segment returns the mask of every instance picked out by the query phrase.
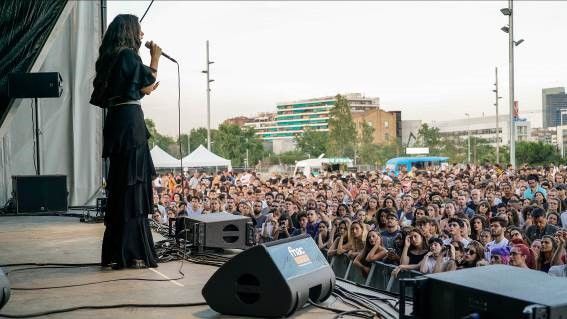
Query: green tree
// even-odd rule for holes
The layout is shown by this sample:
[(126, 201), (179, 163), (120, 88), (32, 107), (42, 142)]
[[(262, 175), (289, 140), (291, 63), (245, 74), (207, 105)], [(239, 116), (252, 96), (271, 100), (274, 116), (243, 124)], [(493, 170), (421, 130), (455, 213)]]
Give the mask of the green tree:
[(304, 154), (308, 154), (312, 157), (317, 157), (322, 154), (327, 152), (327, 149), (329, 141), (329, 136), (328, 132), (315, 131), (313, 128), (306, 127), (303, 133), (295, 136), (295, 140), (300, 151)]
[(336, 97), (336, 102), (334, 107), (330, 111), (329, 118), (329, 141), (328, 150), (331, 155), (343, 157), (354, 157), (354, 148), (356, 141), (356, 128), (352, 118), (350, 107), (346, 98), (338, 94)]
[(417, 143), (416, 144), (423, 147), (428, 147), (430, 151), (430, 154), (435, 155), (439, 155), (442, 144), (443, 144), (439, 130), (439, 128), (435, 127), (429, 127), (429, 124), (423, 123), (418, 131)]
[(181, 157), (184, 157), (188, 155), (190, 150), (189, 149), (189, 135), (187, 134), (181, 134), (179, 137), (178, 141), (176, 143), (178, 146), (179, 149), (179, 143), (181, 147)]
[(373, 144), (374, 136), (375, 129), (367, 122), (363, 122), (359, 136), (359, 153), (360, 159), (362, 164), (375, 164), (377, 159), (377, 146)]
[[(148, 142), (150, 146), (150, 148), (157, 145), (164, 150), (169, 152), (171, 144), (175, 144), (175, 139), (167, 135), (163, 135), (158, 132), (154, 122), (150, 119), (145, 119), (145, 123), (151, 136)], [(176, 156), (173, 153), (171, 154)]]
[[(190, 146), (190, 150), (192, 151), (199, 147), (199, 145), (204, 145), (202, 146), (207, 147), (207, 129), (203, 127), (198, 127), (200, 128), (195, 128), (191, 129), (189, 136)], [(211, 129), (211, 140), (214, 141), (214, 139), (216, 131), (217, 130)]]
[(560, 155), (555, 146), (549, 144), (545, 144), (541, 142), (516, 142), (516, 160), (517, 164), (541, 165), (546, 164), (553, 163), (557, 163), (561, 161)]
[(377, 145), (373, 145), (374, 151), (373, 164), (379, 165), (381, 166), (385, 165), (386, 161), (392, 158), (399, 156), (399, 146), (395, 143), (388, 143), (390, 144)]
[(237, 125), (231, 124), (221, 124), (213, 140), (214, 145), (212, 147), (213, 151), (220, 156), (224, 157), (231, 160), (233, 166), (244, 166), (247, 149), (250, 163), (249, 166), (255, 165), (264, 156), (264, 152), (262, 144), (255, 133), (254, 129), (250, 127), (241, 128)]

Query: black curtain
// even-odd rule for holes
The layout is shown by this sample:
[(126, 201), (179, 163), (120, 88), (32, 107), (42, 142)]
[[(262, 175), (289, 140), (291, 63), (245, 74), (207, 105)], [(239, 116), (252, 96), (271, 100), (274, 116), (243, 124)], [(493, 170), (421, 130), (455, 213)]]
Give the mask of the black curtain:
[(13, 101), (8, 96), (8, 74), (12, 72), (29, 72), (63, 10), (68, 0), (0, 0), (0, 7), (0, 125), (1, 127)]

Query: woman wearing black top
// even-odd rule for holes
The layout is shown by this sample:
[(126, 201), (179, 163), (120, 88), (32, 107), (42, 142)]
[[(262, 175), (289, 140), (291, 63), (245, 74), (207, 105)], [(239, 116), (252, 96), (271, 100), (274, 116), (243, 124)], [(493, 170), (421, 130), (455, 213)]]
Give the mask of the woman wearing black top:
[(114, 269), (129, 268), (157, 267), (157, 260), (152, 236), (147, 217), (151, 213), (152, 203), (152, 179), (156, 174), (149, 150), (147, 140), (150, 136), (145, 124), (140, 99), (157, 88), (156, 77), (161, 49), (152, 42), (150, 52), (152, 57), (150, 67), (143, 65), (138, 53), (143, 35), (137, 17), (130, 15), (118, 15), (109, 26), (102, 41), (96, 66), (96, 74), (93, 84), (94, 88), (90, 103), (108, 110), (103, 132), (104, 143), (102, 157), (110, 159), (107, 186), (107, 211), (105, 217), (105, 230), (102, 246), (101, 266), (110, 266)]

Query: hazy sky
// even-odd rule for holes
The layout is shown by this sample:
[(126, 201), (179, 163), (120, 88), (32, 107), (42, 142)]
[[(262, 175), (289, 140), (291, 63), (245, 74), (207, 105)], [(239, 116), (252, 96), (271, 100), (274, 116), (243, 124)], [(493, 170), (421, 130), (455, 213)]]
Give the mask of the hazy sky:
[[(508, 113), (508, 35), (499, 29), (509, 21), (499, 10), (507, 5), (507, 1), (446, 1), (304, 2), (209, 2), (155, 1), (143, 22), (144, 39), (157, 41), (164, 51), (179, 60), (181, 69), (182, 131), (206, 125), (206, 79), (201, 72), (205, 67), (205, 41), (210, 40), (211, 74), (213, 79), (211, 95), (212, 128), (228, 118), (241, 115), (250, 116), (262, 111), (274, 111), (277, 102), (354, 92), (380, 98), (382, 109), (402, 111), (402, 119), (445, 120), (464, 117), (464, 112), (476, 116), (494, 114), (494, 68), (498, 66), (501, 97), (501, 113)], [(531, 118), (532, 126), (541, 126), (541, 96), (541, 88), (567, 85), (567, 1), (514, 1), (515, 39), (526, 39), (516, 50), (516, 99), (520, 101), (520, 116)], [(177, 131), (177, 74), (175, 64), (162, 58), (159, 69), (160, 88), (143, 101), (145, 115), (155, 121), (159, 130), (173, 136)], [(131, 13), (141, 17), (150, 1), (108, 1), (108, 23), (119, 13)], [(141, 48), (142, 59), (149, 63), (149, 51)]]

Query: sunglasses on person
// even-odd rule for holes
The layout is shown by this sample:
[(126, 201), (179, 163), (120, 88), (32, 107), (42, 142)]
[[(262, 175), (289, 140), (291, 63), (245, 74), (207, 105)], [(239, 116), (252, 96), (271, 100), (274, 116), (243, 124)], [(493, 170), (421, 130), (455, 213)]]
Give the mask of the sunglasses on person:
[(476, 254), (476, 251), (473, 249), (468, 249), (464, 252), (467, 253), (465, 254), (472, 255)]

